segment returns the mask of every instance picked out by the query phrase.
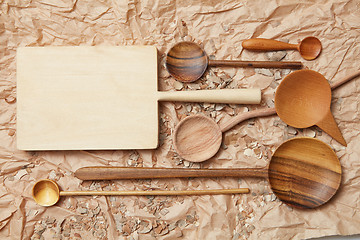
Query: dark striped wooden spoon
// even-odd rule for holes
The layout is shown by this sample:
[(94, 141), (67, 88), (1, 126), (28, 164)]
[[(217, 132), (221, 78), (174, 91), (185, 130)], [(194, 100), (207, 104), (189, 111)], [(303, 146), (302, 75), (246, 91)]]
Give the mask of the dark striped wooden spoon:
[(191, 82), (195, 81), (201, 77), (204, 73), (208, 66), (218, 66), (239, 67), (270, 68), (280, 68), (299, 69), (303, 67), (302, 62), (268, 61), (248, 61), (226, 60), (210, 60), (203, 49), (197, 44), (193, 42), (186, 41), (184, 42), (180, 42), (174, 45), (169, 51), (166, 58), (166, 66), (169, 73), (177, 80), (183, 82)]
[(267, 178), (274, 193), (279, 199), (285, 203), (294, 207), (304, 209), (317, 207), (329, 201), (335, 194), (340, 186), (341, 180), (341, 165), (335, 153), (328, 145), (321, 141), (313, 138), (301, 137), (291, 139), (285, 142), (278, 147), (273, 155), (268, 168), (213, 169), (147, 168), (105, 167), (87, 167), (78, 169), (75, 173), (75, 176), (83, 180), (97, 180), (130, 179), (164, 178), (185, 177), (250, 177)]

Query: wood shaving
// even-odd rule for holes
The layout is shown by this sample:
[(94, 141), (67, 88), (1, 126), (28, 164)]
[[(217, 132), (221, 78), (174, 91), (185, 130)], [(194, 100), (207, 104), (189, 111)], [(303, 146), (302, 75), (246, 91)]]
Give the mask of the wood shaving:
[(24, 169), (22, 169), (18, 171), (14, 177), (14, 179), (20, 180), (18, 179), (20, 179), (24, 176), (28, 174), (28, 172)]
[(266, 56), (268, 60), (273, 61), (280, 61), (285, 58), (286, 54), (287, 56), (287, 51), (269, 51), (271, 52), (266, 52), (265, 55)]
[(274, 74), (273, 73), (270, 69), (260, 68), (256, 68), (255, 71), (256, 73), (264, 75), (264, 76), (273, 77)]
[(182, 82), (176, 81), (175, 80), (173, 85), (176, 90), (179, 90), (183, 89), (184, 86)]

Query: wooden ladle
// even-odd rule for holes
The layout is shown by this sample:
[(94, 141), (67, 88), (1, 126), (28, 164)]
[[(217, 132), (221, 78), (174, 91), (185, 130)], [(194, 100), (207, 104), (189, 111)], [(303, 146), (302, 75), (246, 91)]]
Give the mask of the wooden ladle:
[(242, 45), (244, 49), (252, 50), (257, 51), (265, 51), (288, 50), (297, 50), (305, 60), (312, 60), (316, 58), (320, 55), (322, 48), (321, 42), (318, 38), (314, 37), (307, 37), (298, 44), (291, 44), (283, 42), (270, 39), (254, 38), (256, 39), (249, 39), (242, 42)]
[(61, 196), (119, 196), (151, 196), (160, 195), (164, 196), (195, 195), (209, 195), (230, 194), (234, 194), (249, 193), (249, 188), (227, 189), (203, 190), (175, 190), (163, 191), (159, 190), (145, 191), (60, 191), (59, 187), (55, 181), (48, 179), (43, 179), (35, 183), (32, 190), (32, 195), (37, 204), (44, 206), (51, 206), (56, 204), (59, 200)]
[[(269, 116), (277, 113), (282, 120), (289, 125), (298, 128), (306, 128), (314, 125), (318, 126), (339, 142), (346, 146), (346, 143), (330, 111), (331, 97), (331, 89), (329, 84), (325, 78), (321, 74), (311, 70), (298, 70), (286, 76), (276, 90), (275, 99), (275, 108), (270, 108), (260, 109), (240, 114), (218, 125), (214, 120), (201, 114), (191, 116), (184, 119), (176, 126), (173, 137), (173, 141), (175, 149), (180, 156), (186, 160), (194, 162), (202, 162), (214, 156), (220, 148), (222, 140), (222, 133), (230, 129), (241, 122), (254, 117)], [(333, 89), (360, 75), (360, 72), (348, 76), (332, 85)]]
[(302, 62), (287, 62), (265, 61), (246, 61), (224, 60), (210, 60), (203, 49), (197, 44), (193, 42), (186, 41), (184, 42), (180, 42), (176, 44), (171, 48), (167, 54), (166, 61), (166, 66), (169, 73), (177, 80), (183, 82), (191, 82), (195, 81), (201, 77), (204, 73), (208, 66), (218, 66), (241, 67), (270, 68), (281, 68), (298, 69), (302, 68)]
[(272, 157), (268, 168), (244, 168), (222, 169), (187, 169), (177, 168), (173, 169), (165, 168), (138, 168), (116, 167), (87, 167), (78, 169), (75, 173), (75, 176), (83, 180), (99, 180), (151, 178), (197, 177), (250, 177), (267, 178), (274, 193), (280, 200), (289, 205), (299, 208), (315, 208), (329, 201), (336, 192), (340, 185), (341, 181), (341, 165), (335, 153), (328, 145), (317, 139), (304, 137), (300, 137), (291, 139), (283, 143), (277, 148)]

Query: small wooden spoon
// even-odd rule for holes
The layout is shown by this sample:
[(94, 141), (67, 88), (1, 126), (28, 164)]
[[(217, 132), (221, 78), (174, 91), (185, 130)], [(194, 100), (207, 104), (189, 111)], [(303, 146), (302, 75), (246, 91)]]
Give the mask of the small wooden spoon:
[(205, 190), (182, 190), (159, 191), (155, 190), (151, 191), (60, 191), (59, 187), (55, 181), (48, 179), (43, 179), (35, 183), (32, 190), (32, 195), (37, 204), (44, 206), (51, 206), (56, 204), (59, 200), (61, 196), (118, 196), (151, 196), (160, 195), (164, 196), (193, 195), (209, 195), (230, 194), (249, 193), (249, 188), (229, 189)]
[[(331, 95), (331, 90), (327, 81), (321, 74), (311, 70), (298, 70), (286, 76), (278, 87), (275, 96), (275, 108), (270, 108), (260, 109), (240, 114), (219, 125), (212, 119), (200, 114), (191, 116), (184, 119), (176, 126), (173, 137), (173, 141), (175, 149), (180, 156), (186, 160), (193, 162), (202, 162), (214, 156), (220, 148), (222, 140), (222, 133), (225, 132), (245, 120), (256, 117), (269, 116), (277, 113), (284, 122), (291, 126), (299, 128), (306, 128), (314, 125), (318, 126), (340, 143), (346, 146), (346, 143), (330, 111)], [(331, 88), (335, 88), (360, 75), (360, 71), (346, 77), (341, 80), (334, 83)]]
[(179, 155), (184, 159), (193, 162), (201, 162), (211, 158), (219, 151), (222, 141), (222, 134), (239, 123), (252, 118), (263, 116), (267, 116), (276, 114), (275, 108), (266, 108), (247, 112), (240, 114), (219, 126), (213, 119), (201, 114), (191, 116), (184, 119), (176, 126), (173, 137), (174, 148)]
[(197, 44), (193, 42), (184, 41), (186, 42), (180, 42), (173, 46), (168, 53), (166, 59), (166, 66), (169, 73), (177, 80), (183, 82), (191, 82), (195, 81), (201, 77), (204, 73), (208, 66), (219, 66), (242, 67), (269, 68), (283, 68), (298, 69), (302, 68), (302, 62), (286, 62), (264, 61), (244, 61), (222, 60), (209, 60), (204, 50)]
[(252, 50), (257, 51), (266, 51), (289, 50), (297, 50), (305, 60), (312, 60), (316, 58), (320, 55), (322, 48), (321, 42), (318, 38), (314, 37), (308, 37), (304, 39), (298, 44), (291, 44), (283, 42), (270, 39), (266, 39), (258, 38), (246, 40), (241, 43), (244, 49)]
[(341, 181), (341, 165), (335, 153), (328, 145), (317, 139), (304, 137), (294, 138), (283, 143), (277, 148), (272, 157), (268, 168), (250, 168), (216, 169), (189, 169), (177, 168), (173, 169), (165, 168), (140, 168), (118, 167), (87, 167), (78, 169), (75, 173), (75, 176), (83, 180), (141, 179), (160, 178), (189, 177), (250, 177), (267, 178), (274, 193), (280, 200), (289, 205), (299, 208), (315, 208), (329, 201), (336, 192), (340, 185)]

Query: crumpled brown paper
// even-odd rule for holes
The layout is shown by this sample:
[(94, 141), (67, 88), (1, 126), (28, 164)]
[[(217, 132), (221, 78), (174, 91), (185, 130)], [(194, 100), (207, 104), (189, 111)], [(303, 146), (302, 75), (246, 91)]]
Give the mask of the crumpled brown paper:
[[(117, 151), (81, 151), (23, 152), (16, 149), (16, 48), (22, 46), (133, 45), (137, 44), (154, 45), (159, 49), (159, 88), (164, 91), (227, 88), (239, 88), (260, 87), (263, 91), (262, 106), (271, 106), (276, 87), (289, 70), (278, 70), (211, 68), (197, 83), (183, 84), (170, 77), (164, 66), (164, 57), (169, 48), (178, 41), (191, 40), (201, 44), (212, 59), (274, 60), (272, 54), (248, 52), (240, 47), (243, 40), (256, 37), (278, 39), (295, 43), (307, 36), (317, 36), (322, 42), (323, 50), (320, 57), (313, 61), (303, 61), (298, 52), (288, 51), (283, 60), (302, 61), (307, 68), (321, 72), (331, 83), (359, 69), (360, 3), (356, 0), (303, 2), (283, 0), (275, 1), (126, 1), (40, 0), (34, 1), (6, 0), (0, 2), (0, 170), (0, 239), (238, 239), (300, 239), (330, 235), (347, 235), (360, 233), (360, 171), (359, 102), (360, 83), (358, 78), (333, 92), (332, 112), (348, 144), (346, 149), (316, 127), (301, 130), (288, 127), (277, 116), (252, 120), (241, 124), (225, 134), (222, 149), (214, 158), (201, 164), (195, 164), (184, 161), (177, 156), (172, 144), (171, 135), (178, 122), (186, 116), (202, 112), (219, 121), (260, 106), (208, 104), (160, 103), (160, 145), (157, 150)], [(265, 167), (274, 149), (285, 140), (296, 136), (308, 136), (320, 139), (332, 146), (341, 162), (343, 173), (342, 185), (336, 196), (327, 204), (317, 209), (306, 211), (293, 209), (280, 202), (272, 193), (266, 180), (255, 179), (217, 178), (82, 182), (72, 175), (76, 169), (86, 166), (176, 167), (199, 168)], [(204, 189), (250, 187), (251, 194), (228, 196), (160, 197), (63, 197), (56, 206), (46, 208), (38, 206), (31, 197), (31, 189), (36, 180), (46, 178), (55, 179), (63, 190), (141, 190)]]

